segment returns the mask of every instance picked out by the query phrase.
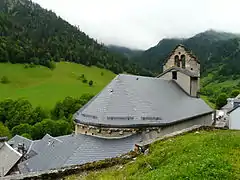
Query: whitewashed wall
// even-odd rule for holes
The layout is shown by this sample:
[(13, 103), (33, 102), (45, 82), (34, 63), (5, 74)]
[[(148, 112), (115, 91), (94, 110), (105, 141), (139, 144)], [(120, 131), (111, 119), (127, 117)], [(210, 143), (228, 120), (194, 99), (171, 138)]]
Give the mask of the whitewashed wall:
[(236, 109), (230, 113), (229, 118), (229, 129), (231, 129), (240, 130), (240, 108), (238, 108)]

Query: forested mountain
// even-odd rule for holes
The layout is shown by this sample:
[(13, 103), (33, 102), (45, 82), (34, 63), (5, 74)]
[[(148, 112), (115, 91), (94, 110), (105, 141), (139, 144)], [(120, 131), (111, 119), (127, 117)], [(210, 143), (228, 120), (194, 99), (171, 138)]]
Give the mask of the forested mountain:
[(216, 31), (212, 30), (209, 30), (198, 34), (190, 38), (182, 39), (164, 39), (160, 41), (157, 45), (145, 51), (139, 55), (132, 58), (132, 61), (139, 63), (145, 68), (152, 72), (156, 75), (162, 72), (162, 65), (165, 61), (170, 52), (179, 44), (183, 44), (186, 48), (192, 51), (199, 59), (201, 63), (201, 94), (207, 98), (210, 101), (215, 104), (217, 98), (220, 94), (225, 93), (224, 97), (230, 97), (233, 90), (240, 89), (240, 35), (231, 33), (221, 32)]
[[(162, 70), (162, 64), (165, 60), (168, 55), (177, 44), (182, 44), (195, 53), (201, 62), (201, 70), (203, 74), (210, 71), (216, 67), (217, 65), (220, 70), (219, 65), (223, 65), (220, 72), (225, 74), (221, 75), (240, 74), (240, 65), (238, 70), (238, 67), (234, 67), (239, 57), (238, 53), (239, 49), (240, 36), (237, 34), (228, 33), (224, 32), (218, 32), (213, 30), (209, 30), (198, 34), (190, 38), (186, 39), (163, 39), (155, 46), (142, 53), (142, 54), (134, 59), (150, 70), (156, 73), (160, 73)], [(233, 66), (234, 68), (230, 72), (229, 68)]]
[(89, 37), (84, 33), (80, 31), (80, 28), (73, 26), (59, 17), (51, 11), (45, 10), (38, 5), (28, 0), (1, 0), (0, 3), (0, 62), (23, 63), (30, 63), (39, 64), (53, 68), (53, 62), (63, 61), (67, 61), (79, 63), (89, 66), (94, 65), (111, 70), (116, 73), (125, 72), (136, 74), (143, 74), (147, 75), (145, 71), (134, 63), (129, 63), (128, 58), (125, 57), (119, 54), (110, 52), (108, 48)]
[(141, 54), (145, 51), (141, 50), (131, 49), (126, 47), (114, 45), (110, 45), (108, 46), (107, 46), (109, 50), (113, 52), (122, 54), (128, 58), (130, 59), (136, 56), (142, 55)]

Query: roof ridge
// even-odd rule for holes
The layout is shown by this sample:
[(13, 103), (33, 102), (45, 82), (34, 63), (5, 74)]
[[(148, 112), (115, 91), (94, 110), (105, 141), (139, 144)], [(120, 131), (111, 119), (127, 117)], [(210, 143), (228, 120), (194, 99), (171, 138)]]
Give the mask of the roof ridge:
[[(12, 138), (13, 139), (15, 137), (19, 137), (26, 140), (33, 142), (33, 140), (26, 138), (17, 134)], [(10, 142), (11, 140), (11, 139), (9, 140)]]
[(240, 107), (240, 105), (237, 105), (237, 106), (228, 111), (227, 114), (229, 114), (234, 111)]
[(47, 133), (42, 139), (47, 136), (49, 136), (51, 138), (60, 142), (64, 142), (54, 137)]
[(13, 148), (6, 142), (3, 143), (6, 145), (10, 150), (11, 148), (11, 151), (15, 152), (15, 153), (21, 157), (22, 157), (22, 154)]
[(158, 78), (159, 78), (165, 74), (173, 70), (175, 70), (181, 72), (186, 75), (190, 76), (191, 77), (199, 77), (199, 75), (194, 74), (194, 73), (187, 69), (183, 69), (175, 66), (173, 66), (171, 67), (157, 76), (155, 77)]

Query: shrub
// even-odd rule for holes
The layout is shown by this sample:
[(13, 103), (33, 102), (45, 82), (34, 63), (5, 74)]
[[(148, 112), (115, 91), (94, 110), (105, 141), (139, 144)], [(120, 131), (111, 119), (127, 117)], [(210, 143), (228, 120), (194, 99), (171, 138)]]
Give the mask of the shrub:
[(238, 90), (233, 90), (231, 93), (231, 97), (234, 98), (240, 94), (240, 91)]
[(227, 103), (227, 95), (225, 93), (221, 93), (217, 98), (216, 101), (216, 105), (217, 109), (219, 109)]
[(25, 69), (29, 68), (29, 66), (30, 65), (26, 64), (24, 66)]
[(87, 79), (83, 79), (82, 81), (83, 83), (87, 83), (88, 82)]
[(9, 127), (4, 126), (4, 125), (1, 121), (0, 123), (0, 137), (5, 137), (5, 136), (9, 138), (11, 138), (11, 134), (8, 128)]
[[(76, 79), (81, 80), (83, 81), (87, 79), (86, 78), (84, 74), (80, 74), (82, 75), (78, 76), (79, 77)], [(86, 82), (85, 81), (85, 83), (86, 83)]]
[(92, 86), (93, 85), (93, 81), (91, 79), (89, 82), (89, 86)]
[(10, 83), (10, 82), (7, 76), (3, 76), (1, 79), (1, 83), (3, 84), (7, 84)]
[(103, 74), (105, 73), (101, 72), (101, 76), (105, 75)]
[(46, 64), (46, 65), (49, 69), (53, 70), (57, 67), (56, 66), (55, 62), (51, 61), (47, 61)]
[(36, 65), (32, 63), (30, 63), (29, 66), (29, 68), (34, 68)]
[(31, 135), (27, 133), (23, 133), (21, 136), (26, 138), (32, 140), (32, 139)]

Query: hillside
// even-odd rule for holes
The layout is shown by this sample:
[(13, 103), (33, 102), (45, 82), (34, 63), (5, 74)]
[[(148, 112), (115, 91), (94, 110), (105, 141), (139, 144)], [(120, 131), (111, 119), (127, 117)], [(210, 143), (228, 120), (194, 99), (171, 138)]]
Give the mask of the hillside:
[[(56, 67), (53, 71), (47, 68), (42, 66), (38, 66), (31, 68), (25, 68), (25, 65), (18, 64), (0, 63), (0, 78), (6, 76), (10, 82), (8, 84), (4, 84), (0, 83), (0, 101), (9, 98), (13, 99), (24, 98), (30, 101), (35, 107), (39, 105), (42, 107), (50, 109), (59, 101), (64, 99), (66, 96), (79, 97), (83, 94), (86, 93), (96, 94), (106, 86), (115, 76), (115, 74), (109, 71), (95, 67), (89, 67), (73, 63), (64, 62), (56, 63)], [(93, 80), (93, 85), (91, 88), (88, 83), (83, 83), (81, 77), (83, 73), (85, 77), (88, 81)]]
[(124, 56), (110, 52), (103, 44), (100, 44), (80, 30), (81, 27), (77, 27), (73, 26), (61, 18), (57, 16), (54, 12), (45, 10), (38, 5), (28, 0), (0, 0), (0, 30), (1, 34), (0, 39), (0, 62), (23, 63), (30, 63), (43, 65), (52, 68), (53, 62), (66, 61), (78, 63), (89, 66), (93, 65), (113, 71), (115, 73), (125, 72), (137, 74), (145, 74), (145, 71), (134, 63), (130, 63), (128, 59)]
[(240, 171), (239, 173), (240, 165), (240, 131), (220, 130), (215, 130), (213, 131), (203, 131), (191, 133), (155, 143), (150, 146), (150, 150), (148, 155), (142, 155), (137, 157), (136, 161), (127, 164), (123, 166), (116, 166), (103, 170), (91, 172), (87, 174), (80, 174), (67, 177), (66, 179), (70, 180), (81, 179), (92, 180), (99, 179), (104, 180), (113, 179), (117, 180), (128, 179), (142, 179), (146, 180), (165, 179), (240, 179)]

